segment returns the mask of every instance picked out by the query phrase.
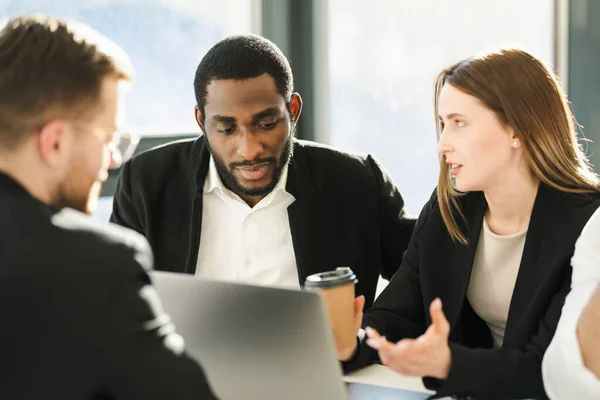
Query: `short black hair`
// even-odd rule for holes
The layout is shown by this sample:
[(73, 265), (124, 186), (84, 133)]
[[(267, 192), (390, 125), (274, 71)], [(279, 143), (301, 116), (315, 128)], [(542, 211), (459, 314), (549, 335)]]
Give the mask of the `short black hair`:
[(221, 80), (243, 80), (257, 77), (266, 73), (272, 76), (275, 81), (278, 92), (283, 96), (288, 107), (290, 103), (293, 90), (293, 75), (288, 60), (278, 47), (272, 42), (265, 38), (255, 35), (248, 34), (227, 37), (211, 48), (203, 58), (197, 68), (194, 81), (194, 86), (196, 101), (201, 114), (204, 118), (204, 110), (207, 94), (206, 90), (211, 81), (216, 79)]

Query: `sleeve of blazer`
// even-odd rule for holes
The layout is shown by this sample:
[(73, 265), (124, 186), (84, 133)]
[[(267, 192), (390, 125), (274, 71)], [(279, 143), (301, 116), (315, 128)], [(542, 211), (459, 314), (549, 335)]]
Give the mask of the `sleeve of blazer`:
[(426, 377), (423, 384), (430, 389), (436, 390), (438, 395), (445, 396), (453, 394), (468, 395), (476, 398), (497, 399), (514, 398), (516, 392), (520, 398), (548, 399), (544, 390), (541, 367), (543, 356), (553, 337), (566, 296), (570, 289), (570, 271), (565, 276), (561, 287), (551, 300), (548, 309), (539, 324), (537, 333), (533, 335), (523, 351), (495, 349), (472, 349), (458, 344), (450, 343), (452, 362), (448, 378), (443, 381)]
[(409, 216), (405, 209), (404, 201), (398, 189), (393, 183), (389, 174), (370, 154), (367, 159), (371, 165), (379, 190), (380, 207), (381, 213), (380, 218), (382, 230), (381, 234), (382, 240), (382, 269), (381, 274), (385, 279), (390, 280), (398, 268), (402, 261), (403, 252), (408, 248), (415, 224), (415, 218)]
[(147, 274), (138, 261), (144, 264), (149, 259), (147, 255), (137, 253), (134, 258), (121, 261), (119, 278), (114, 286), (110, 305), (107, 311), (106, 341), (100, 350), (102, 384), (103, 388), (117, 398), (130, 399), (215, 399), (214, 395), (200, 366), (185, 354), (183, 339), (177, 334), (169, 316), (164, 313), (157, 293), (151, 284)]
[(133, 199), (131, 176), (131, 166), (133, 159), (124, 164), (117, 181), (113, 204), (113, 210), (109, 221), (134, 230), (144, 235), (144, 227), (138, 213), (140, 210), (136, 210), (136, 206)]
[[(419, 233), (429, 218), (430, 203), (427, 203), (423, 209), (414, 229), (414, 234), (403, 257), (401, 264), (388, 285), (365, 315), (362, 323), (363, 327), (369, 326), (377, 330), (380, 334), (384, 335), (391, 341), (397, 341), (403, 338), (416, 338), (426, 330), (423, 300), (420, 287), (418, 267), (418, 251)], [(358, 352), (352, 360), (342, 364), (345, 371), (353, 370), (378, 361), (378, 353), (363, 342), (359, 345)]]

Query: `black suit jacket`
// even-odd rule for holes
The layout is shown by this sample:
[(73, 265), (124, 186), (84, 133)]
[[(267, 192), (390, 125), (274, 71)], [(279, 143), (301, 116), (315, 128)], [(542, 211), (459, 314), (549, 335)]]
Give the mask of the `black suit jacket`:
[[(491, 334), (485, 323), (475, 314), (466, 297), (475, 252), (487, 204), (481, 192), (469, 193), (460, 200), (467, 221), (465, 225), (469, 238), (469, 245), (461, 245), (454, 242), (447, 233), (435, 194), (425, 206), (417, 222), (414, 235), (400, 267), (390, 283), (365, 316), (363, 325), (373, 327), (392, 341), (420, 336), (431, 322), (428, 309), (431, 302), (438, 296), (442, 299), (444, 312), (451, 325), (449, 340), (452, 357), (452, 364), (448, 378), (444, 381), (428, 378), (424, 378), (425, 385), (441, 396), (456, 394), (485, 399), (531, 398), (546, 399), (541, 374), (542, 357), (554, 334), (565, 298), (570, 288), (571, 267), (570, 262), (576, 241), (583, 227), (600, 202), (600, 195), (572, 195), (561, 193), (541, 184), (538, 191), (531, 217), (519, 271), (511, 301), (502, 349), (494, 349)], [(363, 343), (355, 359), (344, 367), (350, 370), (377, 360), (377, 353)]]
[(0, 398), (5, 399), (210, 399), (214, 398), (200, 367), (183, 353), (178, 355), (166, 343), (177, 343), (179, 338), (173, 331), (168, 315), (159, 312), (159, 303), (151, 298), (154, 292), (144, 268), (150, 268), (153, 261), (146, 239), (136, 233), (114, 225), (94, 224), (83, 214), (67, 209), (58, 212), (33, 198), (19, 184), (0, 172), (0, 372)]
[[(328, 147), (305, 141), (294, 141), (286, 188), (297, 200), (288, 207), (289, 219), (300, 283), (310, 274), (330, 270), (340, 266), (350, 266), (358, 276), (357, 293), (365, 295), (367, 306), (373, 302), (379, 274), (389, 280), (397, 269), (411, 237), (415, 220), (406, 216), (402, 197), (388, 175), (371, 156), (362, 156), (341, 152)], [(196, 267), (199, 245), (201, 240), (203, 189), (210, 158), (204, 135), (196, 139), (176, 142), (142, 153), (125, 164), (118, 181), (111, 221), (143, 233), (149, 241), (156, 257), (156, 269), (193, 274)]]

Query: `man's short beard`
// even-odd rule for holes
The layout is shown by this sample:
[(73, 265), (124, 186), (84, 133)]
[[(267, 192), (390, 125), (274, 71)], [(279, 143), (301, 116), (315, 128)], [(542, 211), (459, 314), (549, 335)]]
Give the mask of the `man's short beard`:
[(84, 213), (90, 214), (94, 211), (91, 207), (93, 203), (90, 198), (90, 194), (88, 193), (84, 195), (80, 194), (74, 195), (76, 194), (65, 192), (61, 187), (61, 192), (57, 194), (53, 201), (51, 205), (55, 208), (59, 210), (66, 207), (71, 208)]
[(52, 197), (50, 205), (59, 210), (66, 207), (71, 208), (84, 213), (90, 214), (94, 211), (97, 204), (97, 197), (99, 196), (102, 184), (98, 181), (89, 181), (76, 172), (78, 168), (74, 167), (64, 181), (57, 187), (55, 192)]
[[(280, 181), (284, 167), (290, 162), (293, 154), (293, 133), (287, 140), (280, 159), (272, 173), (273, 177), (270, 183), (262, 187), (248, 188), (241, 185), (236, 178), (233, 172), (235, 167), (227, 166), (223, 160), (213, 152), (207, 137), (206, 143), (210, 153), (213, 158), (217, 171), (225, 187), (239, 196), (254, 197), (265, 196), (271, 192)], [(272, 159), (265, 159), (264, 161), (277, 162)], [(263, 160), (252, 160), (252, 162), (259, 162)]]

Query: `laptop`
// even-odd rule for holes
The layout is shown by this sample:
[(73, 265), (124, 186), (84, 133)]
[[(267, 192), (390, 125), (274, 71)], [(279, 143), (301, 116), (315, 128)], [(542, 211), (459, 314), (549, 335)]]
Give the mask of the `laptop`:
[(184, 337), (187, 352), (201, 364), (216, 395), (222, 399), (286, 399), (290, 400), (323, 399), (332, 400), (349, 398), (342, 377), (342, 370), (336, 356), (335, 347), (329, 327), (325, 308), (318, 294), (297, 290), (289, 290), (207, 280), (187, 275), (153, 271), (150, 275), (161, 299), (164, 309), (171, 317), (179, 334)]

